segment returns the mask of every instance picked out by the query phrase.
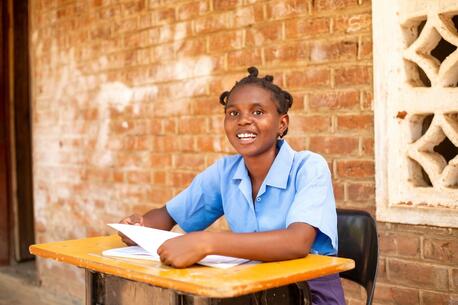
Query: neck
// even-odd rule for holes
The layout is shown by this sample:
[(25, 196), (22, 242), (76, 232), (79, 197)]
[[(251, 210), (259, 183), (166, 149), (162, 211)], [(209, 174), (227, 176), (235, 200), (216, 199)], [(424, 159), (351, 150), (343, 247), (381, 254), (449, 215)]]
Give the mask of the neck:
[(248, 157), (244, 156), (244, 161), (249, 173), (251, 179), (255, 181), (263, 181), (267, 174), (276, 156), (278, 150), (276, 146), (272, 149), (267, 151), (261, 155), (253, 157)]

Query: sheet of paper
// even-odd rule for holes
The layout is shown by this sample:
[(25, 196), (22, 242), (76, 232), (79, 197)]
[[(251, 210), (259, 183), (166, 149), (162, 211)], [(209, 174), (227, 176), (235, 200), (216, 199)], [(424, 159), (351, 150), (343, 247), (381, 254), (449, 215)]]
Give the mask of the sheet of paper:
[(103, 251), (102, 255), (106, 256), (115, 257), (119, 257), (136, 259), (151, 260), (157, 261), (159, 260), (159, 256), (158, 255), (154, 255), (148, 252), (142, 248), (138, 246), (129, 246), (127, 247), (115, 248)]
[[(171, 238), (181, 235), (180, 233), (173, 232), (155, 229), (147, 227), (123, 224), (107, 224), (111, 227), (121, 232), (135, 242), (140, 247), (128, 247), (106, 250), (101, 254), (108, 256), (114, 256), (158, 260), (157, 250), (162, 243)], [(214, 255), (209, 255), (197, 263), (218, 268), (229, 268), (249, 261), (249, 260), (226, 256)]]

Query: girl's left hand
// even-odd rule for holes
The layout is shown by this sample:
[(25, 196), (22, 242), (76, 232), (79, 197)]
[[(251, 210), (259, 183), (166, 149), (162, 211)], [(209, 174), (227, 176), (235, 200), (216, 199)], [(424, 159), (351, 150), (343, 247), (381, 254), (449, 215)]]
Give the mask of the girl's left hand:
[(201, 232), (193, 232), (167, 240), (158, 248), (157, 253), (160, 257), (161, 263), (177, 268), (184, 268), (193, 265), (205, 257), (208, 253), (207, 249), (209, 249), (208, 240), (206, 237), (208, 232), (203, 231)]

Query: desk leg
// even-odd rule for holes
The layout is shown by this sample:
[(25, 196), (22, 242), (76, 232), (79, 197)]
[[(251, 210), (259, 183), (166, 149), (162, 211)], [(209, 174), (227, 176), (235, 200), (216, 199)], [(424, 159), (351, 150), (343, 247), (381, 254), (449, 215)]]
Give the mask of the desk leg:
[(88, 305), (105, 305), (105, 299), (104, 295), (105, 295), (104, 275), (100, 273), (91, 271), (86, 269), (85, 272), (86, 299), (85, 304)]

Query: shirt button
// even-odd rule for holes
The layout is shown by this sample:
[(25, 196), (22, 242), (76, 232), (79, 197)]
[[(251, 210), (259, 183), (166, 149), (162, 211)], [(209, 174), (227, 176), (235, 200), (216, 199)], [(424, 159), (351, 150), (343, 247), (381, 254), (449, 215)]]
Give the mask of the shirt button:
[(258, 201), (261, 201), (261, 199), (262, 198), (258, 197), (257, 196), (256, 201), (260, 202)]

